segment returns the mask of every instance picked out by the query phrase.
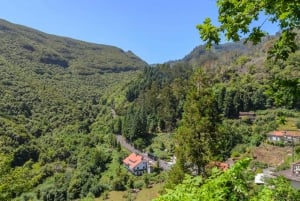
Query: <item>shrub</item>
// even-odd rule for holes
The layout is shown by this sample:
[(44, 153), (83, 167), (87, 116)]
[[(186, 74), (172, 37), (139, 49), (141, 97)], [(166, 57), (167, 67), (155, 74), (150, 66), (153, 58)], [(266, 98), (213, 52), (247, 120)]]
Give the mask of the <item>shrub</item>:
[(134, 183), (134, 188), (137, 189), (142, 189), (144, 185), (144, 182), (140, 180), (136, 181)]
[(300, 146), (296, 146), (295, 148), (295, 152), (296, 154), (300, 154)]
[(299, 130), (300, 128), (300, 121), (299, 119), (296, 123), (296, 126)]
[(239, 157), (241, 153), (242, 154), (245, 153), (247, 149), (247, 145), (245, 144), (240, 144), (236, 145), (232, 150), (231, 153), (232, 157)]

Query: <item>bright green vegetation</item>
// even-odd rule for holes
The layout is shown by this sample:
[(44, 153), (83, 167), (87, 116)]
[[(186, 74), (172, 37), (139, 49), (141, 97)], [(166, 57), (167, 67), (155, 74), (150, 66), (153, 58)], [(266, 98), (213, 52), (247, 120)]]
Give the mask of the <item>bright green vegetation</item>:
[(156, 133), (158, 134), (153, 134), (151, 140), (151, 145), (150, 145), (145, 149), (149, 152), (152, 153), (159, 158), (167, 161), (171, 160), (171, 156), (172, 158), (174, 154), (175, 145), (174, 147), (175, 140), (174, 142), (174, 133)]
[(253, 183), (254, 177), (253, 173), (248, 167), (250, 160), (248, 159), (243, 159), (235, 164), (232, 168), (224, 172), (220, 172), (218, 169), (213, 169), (210, 177), (204, 179), (200, 176), (194, 177), (186, 175), (186, 176), (182, 183), (176, 186), (174, 190), (167, 190), (166, 194), (155, 200), (160, 201), (188, 201), (192, 200), (221, 201), (225, 200), (248, 201), (256, 201), (263, 200), (267, 201), (280, 200), (298, 200), (300, 195), (299, 192), (291, 187), (288, 181), (280, 177), (273, 180), (269, 181), (269, 185), (257, 186)]
[[(0, 200), (74, 200), (88, 195), (99, 196), (103, 191), (115, 189), (119, 180), (127, 177), (128, 173), (119, 163), (127, 153), (122, 153), (113, 135), (114, 117), (112, 113), (112, 109), (118, 110), (125, 101), (125, 87), (140, 74), (140, 70), (147, 65), (131, 53), (126, 53), (115, 47), (85, 43), (71, 39), (52, 36), (23, 27), (14, 25), (4, 21), (0, 21), (1, 48), (0, 64), (1, 70), (0, 95)], [(109, 180), (105, 180), (108, 176)]]
[[(297, 39), (291, 35), (278, 39), (289, 48), (283, 52), (272, 52), (283, 60), (266, 60), (268, 51), (277, 37), (264, 37), (261, 43), (257, 46), (232, 43), (212, 47), (210, 51), (204, 51), (203, 46), (197, 47), (182, 60), (150, 67), (130, 52), (125, 52), (115, 47), (85, 43), (81, 41), (49, 35), (27, 28), (0, 21), (0, 64), (1, 70), (0, 95), (0, 200), (41, 200), (45, 201), (82, 200), (93, 200), (98, 196), (107, 197), (110, 191), (125, 191), (126, 200), (134, 198), (131, 189), (142, 189), (165, 181), (166, 194), (158, 200), (235, 200), (282, 200), (282, 195), (291, 200), (299, 195), (281, 178), (274, 180), (275, 191), (266, 187), (258, 188), (252, 185), (253, 175), (249, 170), (248, 159), (238, 162), (235, 167), (224, 173), (214, 170), (209, 165), (211, 161), (223, 161), (231, 157), (238, 158), (251, 157), (251, 149), (263, 143), (268, 132), (275, 129), (299, 129), (300, 89), (300, 52), (292, 46), (294, 42), (285, 43), (287, 39)], [(121, 134), (137, 148), (153, 153), (160, 158), (167, 159), (175, 153), (177, 162), (168, 173), (158, 171), (138, 177), (131, 175), (122, 165), (122, 160), (129, 154), (117, 142), (115, 134)], [(200, 29), (208, 40), (216, 35), (209, 35), (209, 31), (216, 32), (207, 22)], [(256, 115), (255, 121), (248, 118), (239, 119), (239, 112), (255, 111)], [(229, 9), (239, 1), (217, 1), (222, 8), (226, 4)], [(282, 20), (298, 25), (298, 21), (294, 22), (287, 16), (283, 15)], [(242, 2), (242, 8), (248, 9), (254, 4)], [(239, 39), (235, 34), (238, 29), (230, 33), (233, 40)], [(260, 10), (270, 1), (261, 1)], [(249, 166), (261, 168), (261, 164), (254, 163)], [(260, 32), (253, 32), (261, 37)], [(226, 23), (223, 31), (228, 28)], [(291, 8), (290, 2), (286, 8)]]
[(155, 67), (145, 69), (142, 75), (128, 86), (126, 97), (131, 104), (127, 109), (125, 116), (122, 122), (122, 133), (128, 140), (132, 142), (138, 147), (142, 149), (146, 148), (151, 142), (151, 138), (155, 137), (147, 134), (155, 133), (168, 132), (172, 131), (176, 128), (178, 123), (181, 118), (186, 91), (187, 81), (192, 72), (192, 67), (183, 63), (179, 63), (171, 66), (167, 64), (159, 65)]
[[(197, 25), (202, 40), (207, 42), (207, 46), (210, 47), (213, 43), (218, 44), (221, 39), (221, 34), (224, 34), (227, 40), (240, 41), (242, 37), (247, 36), (246, 41), (250, 41), (254, 44), (258, 44), (267, 33), (266, 31), (263, 31), (263, 26), (264, 22), (251, 28), (250, 26), (253, 21), (263, 20), (278, 24), (282, 33), (269, 51), (269, 53), (277, 59), (281, 59), (286, 60), (290, 53), (297, 51), (297, 41), (296, 32), (300, 25), (299, 9), (300, 5), (299, 1), (265, 0), (260, 1), (256, 0), (250, 2), (246, 1), (230, 0), (218, 0), (217, 5), (219, 8), (219, 15), (218, 20), (221, 24), (218, 27), (211, 24), (211, 18), (206, 18), (202, 24)], [(260, 19), (262, 12), (265, 16), (265, 19)]]
[[(291, 187), (288, 181), (280, 177), (270, 181), (268, 185), (260, 187), (253, 186), (253, 172), (248, 172), (250, 159), (245, 159), (237, 162), (235, 166), (224, 172), (217, 171), (208, 166), (211, 161), (226, 159), (230, 156), (241, 157), (240, 153), (247, 153), (252, 147), (257, 146), (265, 139), (264, 135), (269, 131), (283, 127), (278, 126), (286, 124), (287, 118), (297, 126), (295, 119), (299, 117), (300, 98), (299, 51), (299, 38), (297, 34), (300, 20), (299, 15), (299, 4), (294, 1), (252, 1), (220, 0), (216, 2), (219, 8), (219, 27), (212, 25), (208, 17), (203, 24), (197, 26), (202, 39), (207, 42), (207, 47), (211, 48), (213, 43), (218, 44), (221, 38), (220, 33), (224, 33), (227, 40), (240, 41), (241, 34), (248, 34), (245, 42), (250, 41), (255, 45), (264, 40), (260, 45), (260, 49), (247, 51), (240, 54), (224, 53), (214, 54), (217, 48), (213, 47), (211, 54), (199, 53), (207, 57), (203, 60), (193, 59), (192, 55), (197, 55), (198, 48), (185, 58), (192, 65), (202, 64), (202, 68), (194, 71), (189, 83), (188, 90), (183, 108), (182, 119), (175, 135), (176, 143), (175, 151), (177, 158), (177, 162), (170, 172), (166, 187), (168, 192), (156, 200), (298, 200), (299, 192)], [(259, 26), (250, 30), (249, 26), (252, 21), (256, 21), (261, 13), (266, 14), (270, 21), (278, 23), (282, 32), (277, 39), (266, 40), (266, 35)], [(255, 120), (245, 118), (237, 120), (240, 111), (257, 111), (258, 115)], [(265, 55), (267, 51), (276, 58), (267, 60)], [(283, 128), (294, 128), (294, 125), (287, 125)], [(214, 62), (210, 60), (216, 56)], [(225, 56), (230, 56), (229, 61)], [(222, 60), (226, 62), (219, 63)]]

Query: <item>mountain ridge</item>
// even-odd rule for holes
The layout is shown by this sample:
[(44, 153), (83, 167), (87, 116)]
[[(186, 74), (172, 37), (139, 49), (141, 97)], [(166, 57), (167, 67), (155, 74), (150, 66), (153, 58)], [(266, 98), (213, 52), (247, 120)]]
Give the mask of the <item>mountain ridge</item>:
[(17, 60), (16, 58), (24, 60), (20, 63), (29, 62), (38, 65), (53, 65), (65, 68), (69, 68), (71, 72), (84, 75), (89, 75), (97, 73), (114, 72), (128, 71), (141, 69), (149, 64), (147, 63), (137, 56), (131, 51), (125, 51), (117, 47), (109, 45), (91, 43), (75, 39), (49, 34), (21, 25), (14, 24), (4, 20), (0, 19), (0, 33), (1, 37), (0, 41), (1, 45), (0, 50), (1, 55), (12, 60)]

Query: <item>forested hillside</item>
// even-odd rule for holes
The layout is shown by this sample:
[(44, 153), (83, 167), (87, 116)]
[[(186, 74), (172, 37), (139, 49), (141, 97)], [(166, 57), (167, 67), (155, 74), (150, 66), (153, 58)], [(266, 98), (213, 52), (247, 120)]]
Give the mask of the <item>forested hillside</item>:
[[(284, 60), (267, 59), (269, 50), (279, 36), (265, 36), (258, 45), (242, 42), (213, 45), (209, 51), (203, 46), (196, 47), (192, 52), (181, 60), (156, 65), (151, 67), (132, 53), (111, 46), (91, 44), (67, 38), (49, 35), (38, 31), (4, 21), (0, 21), (0, 125), (0, 200), (78, 200), (87, 197), (91, 200), (112, 190), (135, 189), (154, 181), (157, 174), (138, 178), (128, 173), (122, 165), (122, 160), (128, 153), (123, 150), (117, 142), (115, 135), (121, 134), (138, 149), (157, 153), (157, 147), (153, 150), (154, 139), (157, 133), (170, 136), (171, 142), (159, 141), (159, 151), (176, 155), (177, 161), (169, 172), (165, 187), (173, 190), (160, 200), (173, 200), (179, 193), (192, 191), (185, 200), (193, 199), (197, 194), (206, 196), (207, 189), (221, 187), (220, 194), (226, 196), (226, 192), (234, 191), (233, 198), (237, 200), (247, 197), (247, 190), (251, 189), (250, 195), (260, 192), (256, 200), (266, 195), (262, 191), (257, 191), (245, 179), (254, 177), (247, 169), (248, 165), (255, 167), (247, 158), (226, 174), (213, 170), (209, 162), (216, 161), (224, 161), (230, 157), (239, 159), (245, 156), (251, 157), (250, 147), (258, 146), (264, 142), (267, 132), (278, 128), (290, 119), (299, 120), (300, 98), (300, 53), (298, 49)], [(256, 114), (255, 119), (239, 118), (239, 112), (251, 112)], [(279, 182), (289, 192), (293, 194), (287, 183)], [(158, 180), (163, 182), (164, 176), (158, 175)], [(238, 175), (238, 180), (232, 180), (233, 175)], [(221, 196), (220, 200), (224, 200), (228, 199)]]
[(10, 62), (24, 68), (24, 70), (29, 68), (38, 74), (47, 74), (47, 67), (55, 66), (65, 70), (69, 73), (85, 75), (101, 74), (107, 72), (114, 72), (127, 71), (141, 69), (148, 65), (130, 51), (126, 52), (116, 47), (105, 45), (94, 44), (67, 38), (46, 34), (23, 26), (12, 24), (4, 20), (0, 20), (1, 48), (0, 50), (1, 56)]
[[(288, 118), (300, 122), (299, 110), (300, 106), (300, 91), (299, 82), (300, 74), (299, 51), (290, 54), (286, 60), (267, 59), (268, 51), (278, 37), (263, 37), (261, 44), (253, 45), (249, 43), (245, 44), (241, 42), (212, 46), (211, 50), (206, 50), (204, 45), (197, 47), (188, 55), (181, 60), (160, 65), (145, 70), (138, 80), (130, 84), (126, 96), (128, 101), (134, 102), (133, 107), (128, 109), (124, 121), (122, 133), (137, 146), (142, 148), (146, 147), (145, 134), (159, 132), (174, 132), (175, 147), (173, 151), (177, 158), (176, 164), (169, 173), (169, 177), (166, 183), (166, 189), (176, 188), (160, 200), (190, 200), (200, 196), (201, 198), (227, 200), (221, 195), (227, 196), (226, 188), (221, 186), (226, 182), (233, 182), (228, 191), (231, 192), (233, 187), (257, 190), (251, 186), (240, 186), (232, 181), (228, 181), (229, 176), (218, 173), (214, 175), (209, 164), (213, 161), (225, 161), (230, 157), (234, 158), (253, 157), (252, 152), (253, 148), (265, 142), (267, 133), (280, 128), (287, 123)], [(255, 199), (255, 194), (244, 194), (238, 191), (235, 195), (237, 200), (242, 199), (248, 200)], [(254, 120), (239, 117), (240, 112), (252, 112), (257, 115)], [(280, 179), (275, 182), (278, 186), (282, 185), (292, 194), (297, 192), (289, 188), (289, 184)], [(215, 197), (218, 193), (210, 195), (205, 193), (208, 188), (220, 188), (220, 197)], [(239, 182), (249, 182), (254, 176), (247, 173), (246, 178), (242, 178)], [(289, 129), (297, 129), (297, 124), (288, 122), (289, 126), (284, 126)], [(198, 178), (189, 177), (185, 179), (186, 174), (203, 176)], [(187, 188), (192, 190), (187, 192), (186, 197), (180, 197), (181, 193), (185, 192)], [(254, 160), (250, 166), (256, 168), (258, 162)], [(245, 172), (249, 164), (249, 160), (245, 166)], [(268, 196), (262, 191), (260, 196)], [(196, 187), (204, 185), (198, 191)], [(276, 197), (275, 193), (269, 195)], [(205, 180), (210, 175), (211, 179)], [(130, 128), (137, 128), (131, 131)]]
[[(226, 118), (238, 118), (239, 112), (248, 111), (264, 110), (269, 108), (282, 107), (290, 109), (299, 108), (299, 88), (297, 84), (299, 75), (298, 58), (299, 52), (294, 54), (285, 62), (281, 62), (275, 63), (266, 61), (268, 48), (273, 44), (274, 37), (265, 37), (262, 43), (256, 46), (250, 44), (236, 43), (231, 43), (215, 46), (210, 50), (205, 50), (205, 46), (200, 46), (196, 48), (189, 54), (181, 60), (158, 65), (153, 68), (146, 68), (144, 72), (137, 81), (132, 82), (129, 86), (126, 96), (129, 102), (134, 102), (134, 109), (129, 108), (126, 118), (129, 120), (131, 115), (137, 117), (140, 112), (144, 117), (140, 119), (146, 119), (143, 133), (148, 132), (155, 132), (159, 131), (166, 132), (174, 131), (177, 127), (183, 112), (183, 104), (186, 100), (186, 96), (191, 91), (190, 84), (194, 85), (192, 80), (200, 67), (209, 80), (209, 85), (211, 85), (216, 103), (216, 112)], [(128, 134), (128, 139), (131, 136), (125, 127), (123, 134)], [(205, 75), (198, 75), (201, 77)]]
[[(294, 143), (294, 138), (298, 137), (293, 134), (291, 142), (284, 139), (275, 142), (266, 138), (267, 133), (273, 130), (296, 130), (300, 128), (300, 118), (299, 111), (300, 103), (299, 22), (299, 3), (295, 1), (236, 1), (218, 0), (216, 3), (218, 7), (218, 24), (214, 25), (209, 17), (196, 26), (202, 40), (206, 42), (206, 52), (200, 46), (184, 59), (193, 65), (199, 65), (203, 66), (195, 70), (189, 80), (188, 90), (183, 108), (182, 118), (175, 134), (175, 152), (177, 159), (176, 163), (171, 170), (166, 185), (166, 194), (161, 196), (158, 200), (256, 200), (299, 200), (299, 190), (292, 183), (298, 176), (289, 178), (278, 173), (276, 178), (269, 176), (262, 170), (270, 166), (270, 161), (266, 158), (262, 161), (257, 161), (257, 152), (252, 152), (259, 146), (264, 147), (268, 143), (276, 146), (292, 147), (292, 157), (285, 151), (286, 155), (280, 163), (272, 164), (275, 172), (285, 169), (288, 174), (293, 174), (290, 168), (292, 163), (300, 158), (299, 152), (294, 150), (299, 148), (299, 143)], [(266, 21), (274, 23), (280, 28), (281, 32), (274, 38), (267, 36), (267, 32), (263, 30), (263, 26)], [(247, 47), (241, 47), (239, 43), (233, 43), (223, 47), (235, 51), (231, 47), (237, 45), (237, 52), (223, 51), (219, 45), (223, 37), (234, 42), (244, 41), (248, 43)], [(218, 165), (218, 161), (226, 161), (229, 157), (235, 165), (224, 168)], [(254, 180), (254, 175), (263, 172), (263, 185), (259, 186)], [(266, 18), (264, 22), (255, 24), (262, 18)], [(220, 49), (219, 55), (216, 49)], [(257, 46), (252, 48), (252, 44)]]
[[(176, 163), (170, 171), (166, 185), (167, 193), (156, 200), (285, 200), (297, 200), (300, 192), (291, 187), (288, 181), (280, 177), (269, 182), (272, 190), (266, 185), (258, 188), (253, 182), (255, 173), (261, 168), (266, 168), (270, 164), (266, 161), (261, 162), (256, 161), (254, 152), (255, 148), (266, 142), (266, 133), (283, 128), (288, 130), (299, 129), (300, 117), (299, 113), (300, 105), (300, 74), (299, 51), (292, 53), (286, 61), (266, 60), (267, 52), (263, 49), (273, 42), (268, 40), (264, 43), (260, 44), (261, 50), (253, 48), (232, 57), (225, 64), (219, 63), (219, 58), (224, 61), (222, 56), (231, 54), (230, 50), (223, 53), (217, 52), (213, 53), (209, 52), (210, 56), (218, 55), (212, 60), (207, 60), (205, 53), (193, 60), (199, 62), (204, 58), (205, 62), (200, 68), (195, 68), (186, 86), (186, 91), (181, 120), (174, 135), (175, 141), (175, 154), (177, 158)], [(240, 160), (245, 157), (252, 158), (240, 161), (228, 170), (223, 172), (214, 168), (214, 161), (225, 161), (229, 158), (236, 160)], [(290, 168), (290, 164), (292, 160), (290, 156), (286, 156), (283, 165), (278, 166), (277, 170)], [(239, 112), (252, 112), (256, 114), (255, 118), (240, 118)], [(300, 159), (299, 152), (294, 153), (297, 161)], [(293, 123), (287, 122), (293, 118)], [(300, 147), (299, 144), (291, 146)]]
[(0, 78), (0, 200), (26, 200), (30, 199), (47, 200), (58, 200), (75, 199), (86, 196), (89, 192), (98, 197), (105, 190), (114, 189), (113, 182), (121, 177), (110, 176), (110, 180), (106, 182), (101, 182), (102, 177), (111, 164), (119, 165), (120, 149), (114, 149), (117, 145), (112, 134), (113, 117), (111, 113), (112, 107), (116, 107), (125, 101), (125, 94), (124, 90), (129, 82), (135, 78), (147, 64), (132, 53), (111, 46), (91, 44), (67, 38), (49, 35), (41, 32), (0, 20)]

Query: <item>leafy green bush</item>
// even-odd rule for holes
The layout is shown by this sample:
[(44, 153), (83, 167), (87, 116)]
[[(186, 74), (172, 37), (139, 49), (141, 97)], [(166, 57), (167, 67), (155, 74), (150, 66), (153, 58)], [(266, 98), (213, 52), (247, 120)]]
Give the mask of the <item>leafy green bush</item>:
[(300, 128), (300, 121), (299, 119), (296, 123), (296, 126), (299, 130)]
[(241, 154), (246, 153), (246, 152), (248, 145), (246, 144), (239, 144), (235, 146), (231, 151), (231, 156), (234, 157), (239, 157)]
[(136, 180), (138, 181), (134, 181), (134, 188), (137, 189), (142, 189), (144, 186), (144, 181), (140, 180)]

